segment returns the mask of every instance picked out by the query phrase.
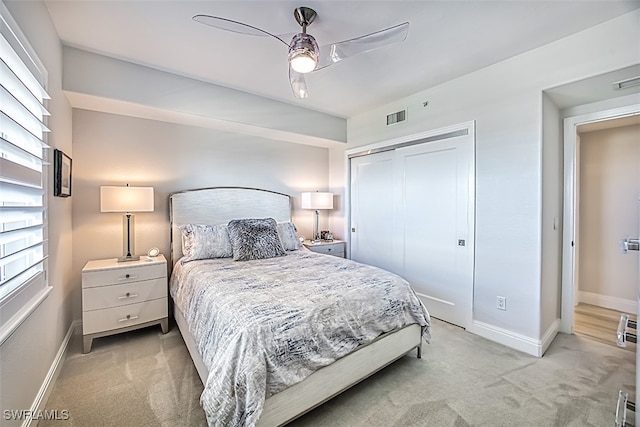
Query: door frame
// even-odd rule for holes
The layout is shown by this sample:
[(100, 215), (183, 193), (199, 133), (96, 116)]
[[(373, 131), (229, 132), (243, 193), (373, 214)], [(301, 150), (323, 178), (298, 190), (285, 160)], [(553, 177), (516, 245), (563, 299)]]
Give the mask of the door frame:
[(471, 169), (469, 173), (469, 180), (467, 184), (469, 209), (467, 215), (469, 227), (469, 239), (472, 243), (470, 247), (472, 251), (471, 260), (471, 291), (469, 307), (470, 312), (466, 315), (468, 324), (462, 326), (468, 329), (473, 321), (473, 290), (475, 286), (476, 212), (476, 124), (474, 120), (453, 125), (398, 137), (392, 139), (353, 148), (345, 150), (346, 181), (345, 190), (346, 209), (345, 236), (347, 247), (348, 257), (351, 258), (351, 230), (352, 226), (351, 219), (352, 208), (351, 191), (351, 182), (352, 178), (351, 167), (351, 158), (361, 155), (362, 156), (415, 144), (427, 143), (444, 140), (450, 137), (463, 136), (462, 132), (471, 137)]
[(578, 200), (577, 187), (579, 183), (579, 161), (578, 157), (580, 148), (579, 139), (577, 130), (578, 126), (590, 123), (606, 121), (640, 114), (640, 103), (608, 110), (604, 110), (565, 118), (563, 127), (564, 139), (564, 169), (563, 214), (562, 263), (562, 273), (561, 288), (562, 292), (560, 324), (559, 331), (568, 334), (573, 334), (574, 309), (577, 299), (576, 279), (577, 275), (577, 262), (575, 242), (577, 237), (577, 228)]

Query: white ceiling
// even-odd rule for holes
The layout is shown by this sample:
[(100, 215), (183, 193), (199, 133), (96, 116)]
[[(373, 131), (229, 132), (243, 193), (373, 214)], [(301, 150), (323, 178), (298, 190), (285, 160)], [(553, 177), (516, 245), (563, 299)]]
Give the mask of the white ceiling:
[[(248, 1), (58, 0), (45, 0), (54, 24), (64, 44), (122, 59), (344, 117), (349, 117), (463, 75), (585, 29), (640, 7), (640, 1), (598, 0), (536, 1), (517, 0), (417, 1)], [(286, 46), (274, 39), (236, 34), (203, 25), (192, 20), (194, 14), (209, 14), (244, 22), (275, 34), (295, 33), (300, 28), (293, 18), (293, 10), (299, 6), (307, 6), (317, 10), (318, 18), (308, 29), (320, 45), (352, 38), (407, 21), (411, 24), (406, 42), (359, 55), (307, 76), (310, 97), (304, 100), (294, 99), (288, 82)]]

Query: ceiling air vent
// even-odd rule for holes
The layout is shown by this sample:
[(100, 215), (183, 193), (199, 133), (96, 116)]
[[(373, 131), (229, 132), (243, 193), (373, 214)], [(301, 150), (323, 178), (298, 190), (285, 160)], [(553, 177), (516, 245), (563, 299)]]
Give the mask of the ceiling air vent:
[(640, 85), (640, 76), (636, 76), (638, 77), (634, 77), (612, 83), (613, 87), (614, 90), (625, 89), (629, 87), (636, 86)]
[(387, 115), (387, 125), (390, 125), (401, 122), (406, 120), (406, 110), (402, 110), (397, 112)]

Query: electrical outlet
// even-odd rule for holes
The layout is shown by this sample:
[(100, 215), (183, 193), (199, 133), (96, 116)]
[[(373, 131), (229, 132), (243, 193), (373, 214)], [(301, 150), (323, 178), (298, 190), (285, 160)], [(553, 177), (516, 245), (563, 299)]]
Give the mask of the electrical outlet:
[(506, 311), (506, 297), (501, 296), (497, 296), (496, 307), (497, 309), (501, 310)]

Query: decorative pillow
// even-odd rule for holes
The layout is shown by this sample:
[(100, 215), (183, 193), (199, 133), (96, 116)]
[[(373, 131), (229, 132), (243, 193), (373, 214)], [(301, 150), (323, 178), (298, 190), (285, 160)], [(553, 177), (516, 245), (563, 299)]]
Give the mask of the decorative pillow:
[(270, 258), (285, 255), (285, 252), (277, 232), (277, 224), (275, 220), (271, 218), (263, 219), (249, 219), (233, 220), (228, 223), (227, 228), (233, 251), (233, 259), (236, 261), (241, 261)]
[(183, 257), (181, 262), (184, 263), (195, 260), (215, 258), (225, 258), (233, 256), (233, 252), (226, 225), (216, 225), (188, 224), (179, 227), (182, 233), (182, 249)]
[(287, 251), (297, 250), (301, 248), (301, 244), (294, 224), (290, 222), (285, 222), (283, 223), (277, 223), (277, 232), (281, 241), (283, 248)]

